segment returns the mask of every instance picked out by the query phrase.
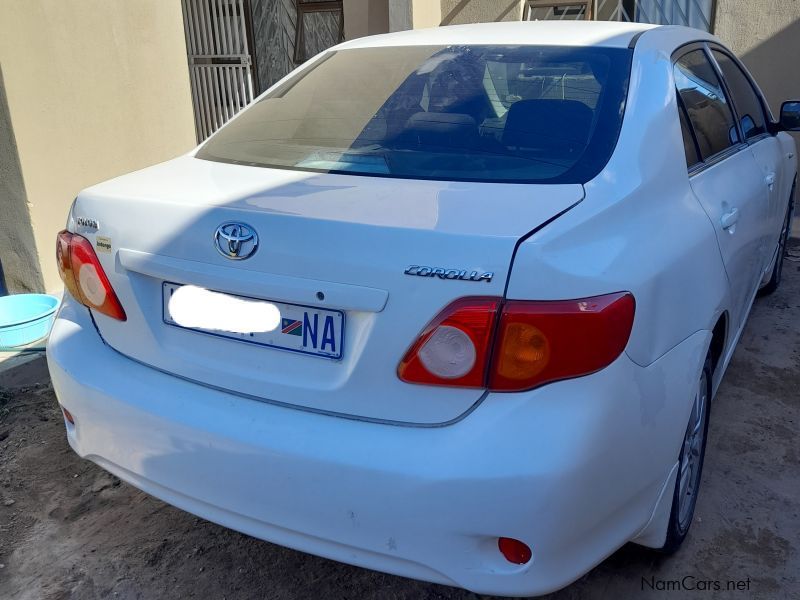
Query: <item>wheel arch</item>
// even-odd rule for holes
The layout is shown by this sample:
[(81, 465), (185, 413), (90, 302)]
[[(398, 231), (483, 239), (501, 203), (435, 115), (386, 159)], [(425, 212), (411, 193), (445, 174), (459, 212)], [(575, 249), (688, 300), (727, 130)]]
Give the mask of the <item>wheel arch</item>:
[(728, 333), (729, 329), (729, 318), (728, 311), (724, 310), (718, 317), (715, 324), (712, 329), (712, 337), (708, 353), (711, 359), (712, 374), (716, 374), (719, 365), (724, 355), (725, 350), (727, 346)]

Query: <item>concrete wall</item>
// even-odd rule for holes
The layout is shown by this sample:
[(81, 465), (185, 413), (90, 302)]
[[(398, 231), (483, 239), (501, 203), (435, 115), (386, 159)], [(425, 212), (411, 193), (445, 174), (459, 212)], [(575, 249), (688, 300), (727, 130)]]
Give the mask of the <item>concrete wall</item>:
[(366, 0), (369, 6), (368, 11), (368, 34), (370, 35), (389, 32), (389, 9), (388, 0)]
[(767, 97), (777, 117), (782, 100), (800, 98), (800, 68), (797, 63), (800, 58), (800, 0), (717, 0), (714, 33), (719, 37), (740, 57), (757, 80)]
[(389, 31), (396, 31), (432, 27), (440, 25), (449, 25), (470, 23), (520, 20), (523, 10), (524, 0), (389, 0)]
[(1, 64), (0, 65), (0, 294), (40, 291), (44, 286), (39, 268), (37, 254), (30, 219), (30, 213), (13, 129), (7, 103)]
[(344, 0), (343, 5), (345, 24), (345, 39), (350, 40), (369, 35), (385, 33), (389, 31), (389, 0)]
[(412, 0), (412, 8), (413, 24), (415, 29), (435, 27), (439, 26), (441, 21), (441, 6), (439, 2), (435, 0)]
[(397, 31), (435, 27), (441, 23), (441, 6), (438, 0), (389, 0), (389, 31)]
[(441, 0), (441, 25), (469, 23), (507, 21), (517, 21), (521, 19), (524, 2), (520, 0)]
[[(27, 237), (24, 210), (20, 210), (20, 202), (27, 203), (34, 244), (25, 243), (16, 250), (0, 246), (0, 257), (8, 280), (29, 282), (50, 291), (61, 287), (54, 260), (55, 235), (65, 224), (68, 208), (80, 188), (179, 155), (196, 145), (180, 0), (146, 0), (124, 1), (94, 0), (11, 0), (0, 3), (0, 58), (10, 126), (0, 137), (0, 163), (3, 173), (17, 161), (19, 177), (5, 181), (0, 189), (3, 227)], [(39, 257), (40, 275), (25, 273), (30, 267), (29, 245)], [(16, 148), (8, 141), (10, 129)]]

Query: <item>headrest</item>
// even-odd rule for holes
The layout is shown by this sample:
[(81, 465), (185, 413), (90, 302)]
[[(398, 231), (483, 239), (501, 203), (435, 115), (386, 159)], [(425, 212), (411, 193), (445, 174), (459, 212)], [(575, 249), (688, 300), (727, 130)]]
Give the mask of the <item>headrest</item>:
[(427, 145), (453, 147), (468, 147), (474, 145), (478, 137), (478, 128), (475, 120), (467, 114), (453, 113), (419, 112), (409, 118), (401, 136), (404, 142), (422, 145)]
[(593, 111), (584, 103), (574, 100), (542, 99), (518, 100), (512, 104), (507, 114), (502, 140), (506, 146), (535, 147), (574, 148), (583, 146), (587, 143), (593, 120)]

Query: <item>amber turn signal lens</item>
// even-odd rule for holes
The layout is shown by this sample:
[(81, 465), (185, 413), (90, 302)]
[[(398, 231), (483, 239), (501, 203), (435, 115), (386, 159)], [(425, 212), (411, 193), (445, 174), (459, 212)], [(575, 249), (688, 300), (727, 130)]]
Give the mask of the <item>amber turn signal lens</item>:
[(566, 301), (507, 301), (503, 306), (489, 374), (489, 388), (493, 391), (523, 391), (555, 381), (586, 375), (607, 367), (623, 352), (631, 333), (635, 310), (635, 302), (631, 293), (622, 292), (600, 296)]
[(635, 311), (635, 299), (629, 291), (570, 300), (542, 301), (505, 300), (494, 297), (472, 297), (459, 299), (450, 304), (429, 324), (406, 354), (398, 368), (399, 379), (407, 382), (458, 387), (486, 387), (493, 392), (515, 392), (528, 390), (552, 382), (587, 375), (605, 368), (615, 361), (625, 349), (632, 330)]
[(502, 377), (514, 380), (523, 380), (538, 375), (547, 365), (550, 358), (550, 345), (544, 334), (536, 327), (530, 324), (517, 322), (509, 324), (505, 332), (504, 345), (498, 349), (497, 370)]

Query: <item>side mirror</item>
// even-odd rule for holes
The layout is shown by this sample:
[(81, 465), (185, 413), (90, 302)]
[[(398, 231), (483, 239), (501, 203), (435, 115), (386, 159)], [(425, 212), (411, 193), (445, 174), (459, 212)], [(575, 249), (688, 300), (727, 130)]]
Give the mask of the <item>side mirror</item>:
[(780, 120), (780, 128), (786, 131), (800, 131), (800, 100), (795, 100), (784, 102), (781, 107)]

